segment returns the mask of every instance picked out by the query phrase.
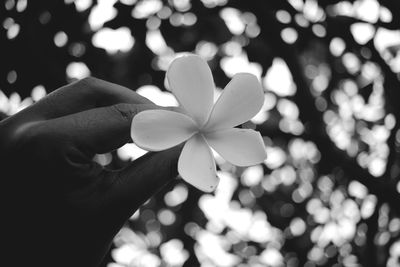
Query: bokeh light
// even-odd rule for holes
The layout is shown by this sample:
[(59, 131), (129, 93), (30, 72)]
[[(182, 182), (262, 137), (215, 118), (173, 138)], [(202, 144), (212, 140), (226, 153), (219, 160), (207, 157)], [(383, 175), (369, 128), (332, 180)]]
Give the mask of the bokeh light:
[[(196, 53), (207, 61), (214, 74), (216, 100), (235, 73), (248, 72), (256, 75), (264, 89), (265, 99), (262, 109), (251, 121), (238, 127), (258, 129), (262, 134), (268, 158), (261, 164), (245, 168), (232, 165), (215, 153), (220, 183), (214, 194), (202, 194), (178, 178), (146, 202), (126, 223), (115, 238), (112, 249), (103, 262), (102, 267), (167, 266), (292, 266), (390, 266), (400, 266), (400, 159), (399, 101), (400, 97), (400, 7), (395, 0), (356, 0), (352, 1), (282, 0), (265, 1), (213, 0), (192, 1), (188, 0), (80, 0), (48, 1), (6, 0), (0, 4), (1, 65), (0, 70), (0, 119), (13, 115), (41, 99), (60, 86), (88, 76), (95, 76), (127, 87), (161, 106), (178, 106), (178, 102), (169, 90), (165, 72), (173, 59), (186, 52)], [(147, 153), (131, 142), (114, 151), (94, 156), (94, 160), (103, 166), (113, 169), (123, 168)]]

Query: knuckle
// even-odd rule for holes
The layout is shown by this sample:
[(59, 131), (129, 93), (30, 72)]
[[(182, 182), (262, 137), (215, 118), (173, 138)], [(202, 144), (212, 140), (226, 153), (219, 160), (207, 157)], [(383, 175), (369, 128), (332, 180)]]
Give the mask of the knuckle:
[(89, 94), (94, 93), (103, 87), (102, 86), (103, 81), (97, 78), (90, 76), (82, 79), (77, 82), (76, 85), (85, 92)]
[(82, 84), (81, 85), (89, 87), (99, 82), (99, 79), (96, 78), (91, 76), (87, 76), (89, 77), (86, 77), (78, 81), (78, 84)]
[(81, 91), (82, 97), (88, 99), (93, 102), (95, 106), (104, 106), (104, 104), (109, 100), (104, 99), (108, 99), (113, 96), (113, 92), (108, 89), (108, 86), (106, 81), (90, 76), (82, 79), (78, 81), (76, 85)]

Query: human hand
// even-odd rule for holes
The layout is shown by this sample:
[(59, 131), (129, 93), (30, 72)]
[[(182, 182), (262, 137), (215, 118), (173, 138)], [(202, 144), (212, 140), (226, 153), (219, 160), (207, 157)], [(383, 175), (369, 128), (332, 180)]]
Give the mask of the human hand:
[(126, 88), (94, 78), (87, 78), (58, 89), (40, 101), (0, 123), (0, 168), (2, 175), (2, 221), (6, 224), (2, 228), (3, 252), (6, 252), (2, 260), (10, 261), (10, 266), (96, 266), (100, 264), (110, 245), (114, 236), (129, 217), (153, 194), (177, 175), (176, 166), (181, 147), (177, 147), (158, 153), (150, 153), (135, 161), (125, 169), (118, 171), (107, 170), (92, 160), (94, 155), (111, 151), (130, 141), (130, 127), (132, 118), (141, 111), (160, 108), (147, 99)]

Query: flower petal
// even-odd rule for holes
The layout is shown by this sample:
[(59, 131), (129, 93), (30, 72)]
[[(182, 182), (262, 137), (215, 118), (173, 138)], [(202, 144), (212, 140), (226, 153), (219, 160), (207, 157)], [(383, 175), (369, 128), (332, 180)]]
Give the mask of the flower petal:
[(210, 192), (214, 190), (218, 184), (219, 180), (216, 174), (216, 167), (214, 158), (212, 152), (210, 148), (204, 139), (203, 135), (197, 134), (188, 140), (183, 149), (178, 162), (178, 171), (184, 180), (199, 189), (206, 192)]
[(131, 128), (131, 136), (135, 144), (141, 148), (151, 151), (157, 151), (164, 150), (177, 145), (189, 139), (197, 130), (197, 126), (192, 119), (184, 114), (166, 110), (146, 110), (138, 114), (133, 118)]
[(225, 159), (231, 163), (238, 166), (245, 166), (254, 165), (262, 162), (265, 160), (266, 156), (265, 148), (263, 140), (259, 132), (248, 129), (243, 129), (233, 128), (230, 129), (207, 133), (205, 137), (209, 145)]
[(204, 125), (208, 118), (212, 108), (213, 102), (214, 83), (211, 71), (206, 61), (195, 55), (185, 55), (187, 56), (180, 57), (174, 60), (171, 64), (167, 72), (167, 77), (171, 91), (173, 92), (181, 106), (188, 112), (191, 117), (193, 117), (200, 127)]
[(245, 122), (255, 116), (262, 107), (264, 100), (263, 90), (256, 76), (248, 73), (237, 73), (232, 79), (225, 88), (216, 103), (211, 113), (210, 118), (204, 128), (207, 131), (214, 131), (233, 127)]

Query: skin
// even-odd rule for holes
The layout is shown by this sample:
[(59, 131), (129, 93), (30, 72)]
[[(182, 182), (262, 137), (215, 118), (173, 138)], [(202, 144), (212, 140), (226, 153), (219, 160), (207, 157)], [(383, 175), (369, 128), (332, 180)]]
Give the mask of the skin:
[(176, 166), (181, 147), (177, 147), (157, 153), (150, 153), (131, 163), (127, 168), (117, 171), (108, 170), (92, 161), (94, 155), (111, 151), (130, 141), (130, 128), (132, 117), (143, 110), (160, 108), (147, 99), (124, 87), (94, 78), (87, 78), (58, 89), (30, 107), (0, 122), (0, 152), (1, 188), (2, 254), (0, 258), (3, 263), (7, 262), (6, 266), (98, 266), (109, 249), (113, 238), (129, 217), (151, 196), (177, 176)]

